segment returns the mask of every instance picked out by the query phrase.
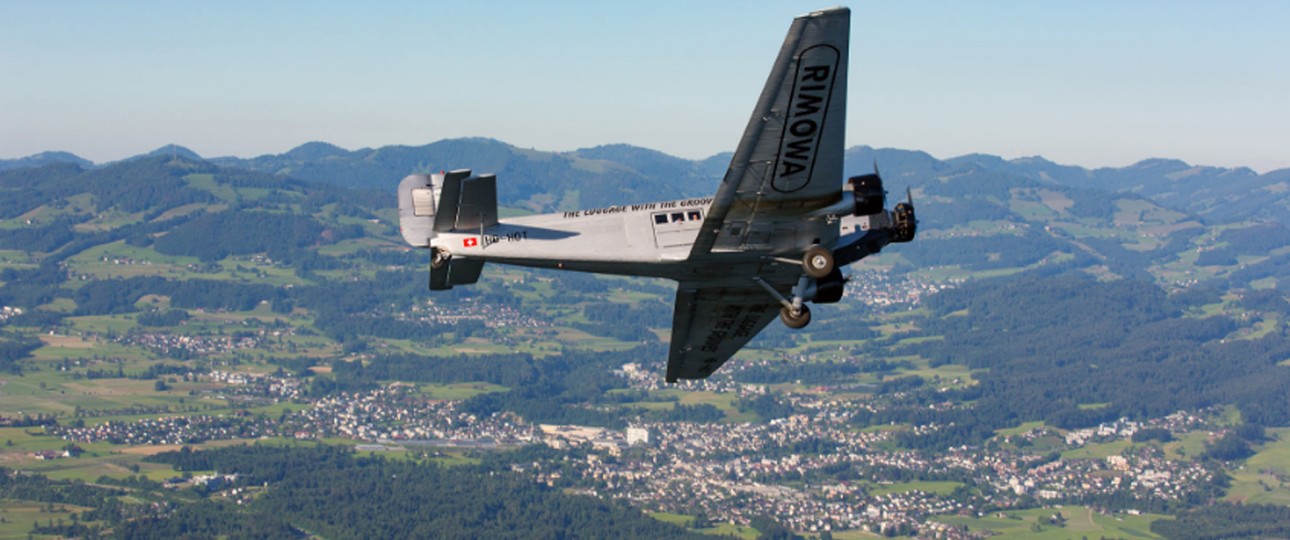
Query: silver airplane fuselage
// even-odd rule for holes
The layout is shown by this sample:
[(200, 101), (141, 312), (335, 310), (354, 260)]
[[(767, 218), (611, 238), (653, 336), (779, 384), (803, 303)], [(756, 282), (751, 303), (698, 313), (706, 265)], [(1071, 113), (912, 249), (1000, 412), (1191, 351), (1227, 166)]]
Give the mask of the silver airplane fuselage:
[(812, 320), (807, 303), (828, 304), (841, 301), (847, 280), (840, 268), (878, 252), (891, 243), (910, 242), (917, 232), (911, 197), (887, 211), (885, 193), (878, 172), (843, 179), (850, 13), (845, 7), (810, 12), (794, 19), (727, 170), (713, 197), (636, 204), (499, 219), (496, 175), (471, 176), (469, 169), (406, 176), (398, 187), (401, 235), (409, 245), (431, 250), (430, 290), (441, 290), (477, 282), (486, 263), (672, 279), (677, 283), (665, 381), (709, 377), (777, 316), (788, 328), (801, 329)]
[[(727, 280), (746, 270), (749, 279), (766, 273), (759, 270), (776, 255), (791, 256), (801, 250), (793, 238), (772, 238), (770, 250), (758, 251), (733, 250), (725, 254), (723, 264), (714, 264), (712, 260), (694, 261), (689, 256), (711, 201), (709, 197), (517, 217), (499, 220), (497, 224), (470, 231), (439, 232), (430, 242), (430, 247), (459, 257), (501, 264), (631, 276), (657, 277), (678, 280), (701, 279), (706, 276)], [(890, 221), (884, 213), (869, 216), (835, 215), (822, 216), (816, 233), (836, 239), (830, 244), (834, 251), (861, 241), (869, 231)], [(788, 270), (796, 272), (797, 266), (789, 265)]]

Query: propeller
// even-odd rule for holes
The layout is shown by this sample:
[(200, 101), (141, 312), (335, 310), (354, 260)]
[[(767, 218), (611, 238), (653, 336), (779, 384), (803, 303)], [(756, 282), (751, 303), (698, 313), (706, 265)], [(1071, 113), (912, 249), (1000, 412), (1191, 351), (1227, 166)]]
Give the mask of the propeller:
[(916, 234), (917, 221), (912, 200), (912, 188), (907, 185), (906, 194), (906, 202), (899, 203), (893, 210), (894, 228), (894, 232), (891, 241), (902, 243), (912, 241)]

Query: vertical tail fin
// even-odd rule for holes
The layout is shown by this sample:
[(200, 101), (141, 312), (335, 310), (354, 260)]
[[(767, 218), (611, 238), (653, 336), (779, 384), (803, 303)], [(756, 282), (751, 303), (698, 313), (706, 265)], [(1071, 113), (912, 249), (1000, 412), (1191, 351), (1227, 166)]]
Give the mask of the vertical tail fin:
[(468, 168), (449, 172), (443, 175), (441, 187), (438, 191), (439, 197), (436, 216), (435, 214), (433, 229), (441, 232), (450, 231), (456, 229), (463, 181), (469, 177), (471, 172)]
[(496, 183), (496, 177), (490, 174), (469, 178), (462, 182), (459, 203), (457, 207), (456, 229), (460, 230), (485, 228), (498, 224), (498, 213)]
[(470, 176), (471, 170), (463, 169), (435, 175), (415, 174), (403, 178), (398, 189), (401, 233), (405, 241), (413, 247), (432, 248), (429, 288), (433, 290), (449, 289), (453, 286), (476, 283), (484, 266), (484, 260), (454, 257), (446, 247), (433, 241), (440, 232), (483, 229), (498, 224), (498, 214), (495, 175)]
[(414, 174), (404, 178), (398, 189), (401, 231), (405, 242), (415, 247), (430, 247), (430, 240), (439, 232), (462, 230), (475, 230), (489, 227), (498, 224), (498, 210), (496, 190), (496, 177), (492, 175), (470, 176), (471, 170), (463, 169), (435, 175)]

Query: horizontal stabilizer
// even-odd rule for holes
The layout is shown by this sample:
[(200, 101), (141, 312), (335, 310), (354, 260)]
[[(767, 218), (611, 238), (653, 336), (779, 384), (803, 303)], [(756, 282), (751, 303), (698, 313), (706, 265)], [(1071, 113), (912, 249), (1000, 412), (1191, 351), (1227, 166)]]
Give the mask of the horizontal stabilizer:
[(476, 259), (450, 258), (443, 263), (439, 268), (431, 268), (429, 290), (443, 290), (450, 289), (455, 285), (467, 285), (476, 283), (481, 275), (485, 261)]

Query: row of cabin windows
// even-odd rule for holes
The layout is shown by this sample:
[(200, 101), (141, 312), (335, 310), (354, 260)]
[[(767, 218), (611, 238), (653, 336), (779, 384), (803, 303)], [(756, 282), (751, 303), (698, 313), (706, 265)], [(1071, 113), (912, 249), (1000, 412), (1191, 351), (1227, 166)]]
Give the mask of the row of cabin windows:
[(656, 225), (671, 223), (678, 223), (686, 221), (697, 222), (702, 221), (702, 213), (698, 210), (691, 210), (687, 212), (658, 213), (654, 215), (654, 220)]

